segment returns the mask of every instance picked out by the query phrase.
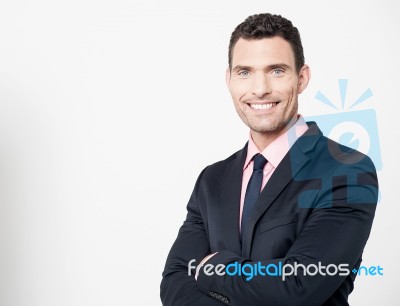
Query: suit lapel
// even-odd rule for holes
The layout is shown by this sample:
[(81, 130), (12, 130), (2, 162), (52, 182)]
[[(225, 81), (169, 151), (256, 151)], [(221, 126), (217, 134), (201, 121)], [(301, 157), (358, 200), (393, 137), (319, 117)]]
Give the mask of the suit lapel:
[(243, 167), (247, 152), (247, 145), (240, 151), (239, 151), (236, 158), (230, 162), (231, 164), (227, 166), (223, 178), (219, 204), (221, 208), (220, 212), (222, 217), (223, 222), (222, 227), (225, 239), (224, 243), (227, 248), (239, 254), (241, 253), (241, 249), (239, 228), (240, 206), (241, 187), (242, 185)]
[(249, 219), (249, 223), (247, 232), (242, 234), (242, 256), (246, 257), (250, 257), (250, 252), (255, 226), (260, 217), (265, 213), (274, 202), (275, 200), (293, 178), (307, 163), (309, 159), (307, 154), (315, 145), (322, 134), (316, 124), (311, 124), (307, 132), (298, 139), (275, 170), (268, 182), (261, 193), (256, 203), (253, 211)]

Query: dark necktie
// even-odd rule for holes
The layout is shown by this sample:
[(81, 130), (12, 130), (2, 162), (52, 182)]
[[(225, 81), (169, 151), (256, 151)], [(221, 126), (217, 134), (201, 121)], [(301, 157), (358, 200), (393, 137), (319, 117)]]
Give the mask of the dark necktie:
[(256, 154), (253, 158), (254, 163), (253, 164), (253, 172), (247, 186), (244, 202), (241, 224), (241, 233), (244, 233), (248, 224), (251, 213), (257, 200), (260, 195), (263, 177), (263, 169), (267, 161), (262, 154)]

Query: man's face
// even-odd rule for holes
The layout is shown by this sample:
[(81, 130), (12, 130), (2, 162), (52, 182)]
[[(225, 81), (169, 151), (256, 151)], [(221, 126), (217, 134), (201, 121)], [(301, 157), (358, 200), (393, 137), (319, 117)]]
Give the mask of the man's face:
[(253, 132), (281, 134), (291, 119), (297, 117), (298, 105), (298, 94), (304, 90), (308, 82), (309, 72), (308, 66), (304, 66), (298, 74), (296, 71), (294, 54), (289, 42), (277, 36), (270, 38), (248, 40), (240, 38), (234, 47), (232, 57), (231, 70), (227, 69), (227, 83), (235, 105), (236, 110), (242, 120)]

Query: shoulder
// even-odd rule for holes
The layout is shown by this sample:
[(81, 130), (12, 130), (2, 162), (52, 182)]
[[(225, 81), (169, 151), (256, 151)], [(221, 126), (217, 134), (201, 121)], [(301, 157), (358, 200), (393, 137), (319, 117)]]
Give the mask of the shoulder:
[(243, 149), (239, 150), (223, 160), (221, 160), (209, 165), (204, 169), (200, 175), (202, 180), (210, 181), (214, 182), (219, 181), (225, 176), (235, 169), (242, 169), (244, 161), (247, 151), (247, 144)]
[(296, 144), (297, 150), (292, 150), (295, 156), (297, 154), (306, 154), (311, 161), (312, 165), (330, 169), (335, 168), (362, 168), (370, 172), (376, 172), (375, 167), (370, 157), (364, 154), (359, 151), (339, 143), (325, 136), (321, 131), (315, 122), (307, 122), (309, 128), (307, 132), (297, 140)]
[(315, 153), (321, 156), (321, 160), (328, 164), (328, 165), (336, 167), (334, 168), (348, 169), (359, 170), (356, 172), (376, 172), (374, 164), (369, 156), (357, 150), (339, 143), (325, 136), (322, 136), (317, 144)]
[(320, 207), (331, 207), (333, 202), (338, 203), (356, 204), (361, 203), (372, 203), (376, 204), (378, 196), (378, 180), (375, 167), (370, 157), (357, 150), (341, 144), (325, 136), (321, 132), (313, 135), (315, 140), (309, 139), (303, 143), (300, 141), (297, 145), (296, 155), (291, 156), (292, 167), (296, 164), (294, 158), (305, 157), (304, 167), (300, 168), (294, 177), (295, 181), (302, 183), (312, 181), (319, 186), (319, 200), (315, 202)]
[(212, 171), (218, 170), (222, 169), (241, 158), (242, 156), (246, 154), (247, 144), (246, 147), (242, 149), (237, 151), (225, 159), (218, 161), (208, 166), (208, 170), (209, 169)]

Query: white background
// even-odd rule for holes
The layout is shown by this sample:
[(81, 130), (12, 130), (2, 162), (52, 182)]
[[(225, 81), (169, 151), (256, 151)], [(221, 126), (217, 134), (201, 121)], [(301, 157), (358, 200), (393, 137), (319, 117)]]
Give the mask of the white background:
[(350, 299), (351, 305), (397, 305), (399, 234), (398, 167), (399, 55), (398, 31), (400, 24), (399, 4), (395, 1), (151, 1), (138, 0), (3, 1), (0, 8), (0, 306), (160, 305), (159, 285), (165, 259), (186, 214), (185, 207), (198, 174), (206, 165), (225, 158), (242, 147), (247, 139), (248, 131), (235, 112), (224, 82), (229, 37), (234, 27), (250, 14), (265, 12), (279, 13), (288, 18), (300, 29), (307, 62), (312, 68), (312, 79), (308, 89), (300, 97), (300, 112), (306, 116), (333, 112), (316, 100), (315, 95), (319, 89), (336, 103), (340, 101), (337, 79), (349, 79), (348, 98), (351, 103), (369, 87), (375, 95), (361, 105), (361, 109), (376, 109), (383, 166), (379, 174), (382, 197), (378, 207), (373, 229), (364, 254), (364, 265), (381, 265), (384, 269), (384, 277), (358, 277)]

